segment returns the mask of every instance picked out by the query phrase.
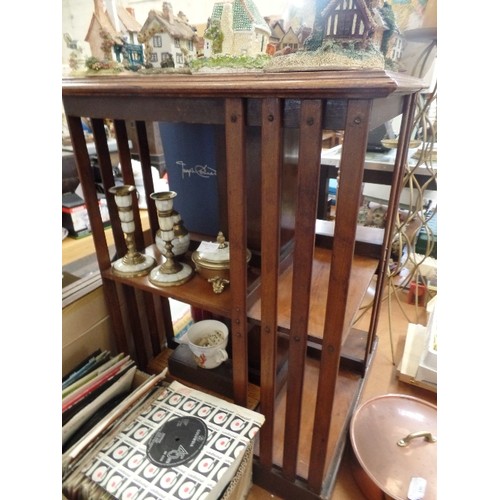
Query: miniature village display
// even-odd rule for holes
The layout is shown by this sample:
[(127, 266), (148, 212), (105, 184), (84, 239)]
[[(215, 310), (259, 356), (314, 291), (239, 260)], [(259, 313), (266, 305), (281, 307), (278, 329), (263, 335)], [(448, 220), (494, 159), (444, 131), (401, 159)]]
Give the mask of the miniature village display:
[[(105, 9), (103, 0), (94, 0), (94, 10), (85, 40), (89, 45), (92, 55), (81, 64), (81, 49), (66, 33), (66, 44), (72, 43), (73, 50), (70, 62), (73, 73), (83, 75), (132, 72), (148, 74), (209, 72), (218, 71), (280, 71), (358, 69), (382, 69), (397, 70), (403, 47), (404, 40), (398, 28), (392, 5), (384, 0), (315, 0), (308, 5), (309, 12), (313, 13), (312, 27), (299, 17), (287, 20), (263, 17), (252, 0), (224, 0), (215, 2), (210, 16), (203, 30), (197, 29), (183, 12), (174, 15), (172, 4), (166, 0), (159, 10), (151, 10), (142, 26), (134, 16), (133, 9), (120, 6)], [(420, 4), (426, 0), (417, 0)]]

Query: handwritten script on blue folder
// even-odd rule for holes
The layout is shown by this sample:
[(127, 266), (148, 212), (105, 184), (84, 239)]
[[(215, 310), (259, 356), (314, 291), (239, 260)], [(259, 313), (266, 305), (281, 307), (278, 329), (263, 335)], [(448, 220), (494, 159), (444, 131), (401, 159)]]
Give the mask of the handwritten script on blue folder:
[(181, 216), (188, 231), (216, 236), (220, 229), (216, 147), (216, 126), (203, 124), (171, 123), (160, 123), (159, 126), (165, 158), (170, 190), (177, 192), (177, 196), (174, 201), (174, 208)]

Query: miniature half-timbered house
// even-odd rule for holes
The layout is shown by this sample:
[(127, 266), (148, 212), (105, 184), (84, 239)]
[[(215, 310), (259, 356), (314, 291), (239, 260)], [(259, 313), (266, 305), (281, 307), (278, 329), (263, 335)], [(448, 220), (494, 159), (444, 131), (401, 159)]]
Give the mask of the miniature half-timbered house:
[(341, 43), (348, 42), (355, 42), (364, 47), (369, 40), (387, 57), (396, 60), (400, 57), (401, 49), (401, 39), (390, 4), (380, 0), (330, 0), (321, 13), (324, 31), (324, 40), (333, 40)]
[(195, 30), (189, 23), (187, 17), (180, 11), (176, 17), (173, 13), (172, 5), (168, 2), (164, 2), (162, 11), (151, 10), (139, 34), (139, 40), (144, 44), (145, 50), (145, 60), (146, 64), (150, 63), (154, 67), (182, 67), (186, 66), (188, 62), (196, 57), (198, 37)]
[(138, 36), (141, 26), (135, 18), (132, 10), (117, 5), (112, 1), (106, 2), (106, 9), (102, 0), (94, 0), (94, 10), (85, 39), (89, 44), (92, 56), (100, 60), (106, 59), (121, 62), (125, 59), (132, 64), (142, 64), (142, 47), (138, 42)]
[(376, 32), (379, 27), (383, 30), (384, 25), (379, 25), (381, 18), (375, 17), (374, 13), (370, 9), (365, 0), (331, 0), (326, 6), (322, 13), (324, 28), (324, 39), (333, 39), (340, 42), (347, 41), (365, 41), (374, 37)]
[[(212, 26), (218, 26), (222, 35), (222, 42), (221, 53), (231, 55), (240, 55), (255, 56), (265, 53), (271, 36), (271, 30), (252, 0), (237, 0), (217, 2), (214, 5), (210, 22)], [(215, 51), (209, 42), (206, 46), (205, 57), (211, 57)]]

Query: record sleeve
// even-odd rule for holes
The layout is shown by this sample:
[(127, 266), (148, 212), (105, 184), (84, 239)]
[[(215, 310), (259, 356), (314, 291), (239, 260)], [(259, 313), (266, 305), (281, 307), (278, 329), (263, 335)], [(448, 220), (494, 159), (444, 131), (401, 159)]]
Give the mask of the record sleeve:
[[(163, 384), (123, 425), (104, 440), (101, 447), (80, 465), (80, 477), (72, 480), (73, 485), (79, 482), (89, 491), (100, 491), (111, 498), (140, 500), (149, 498), (207, 500), (218, 499), (235, 474), (247, 450), (253, 446), (254, 439), (264, 421), (264, 416), (258, 413), (185, 386), (175, 381), (169, 384)], [(176, 465), (172, 463), (161, 465), (158, 460), (152, 460), (148, 455), (152, 444), (164, 428), (169, 432), (169, 423), (183, 420), (191, 422), (202, 421), (187, 430), (186, 435), (179, 436), (180, 445), (191, 444), (202, 435), (206, 426), (206, 439), (198, 449), (193, 445), (187, 460)], [(170, 451), (176, 436), (170, 436), (170, 443), (166, 450)], [(79, 490), (79, 498), (87, 498)]]

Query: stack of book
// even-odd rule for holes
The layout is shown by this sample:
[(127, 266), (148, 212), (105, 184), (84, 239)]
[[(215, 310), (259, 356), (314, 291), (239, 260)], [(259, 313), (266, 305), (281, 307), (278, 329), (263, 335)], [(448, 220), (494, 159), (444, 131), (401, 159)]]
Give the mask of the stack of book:
[(114, 356), (108, 351), (97, 350), (85, 359), (62, 379), (62, 438), (63, 452), (67, 449), (94, 426), (98, 421), (119, 403), (130, 393), (135, 373), (137, 369), (134, 361), (122, 353)]

